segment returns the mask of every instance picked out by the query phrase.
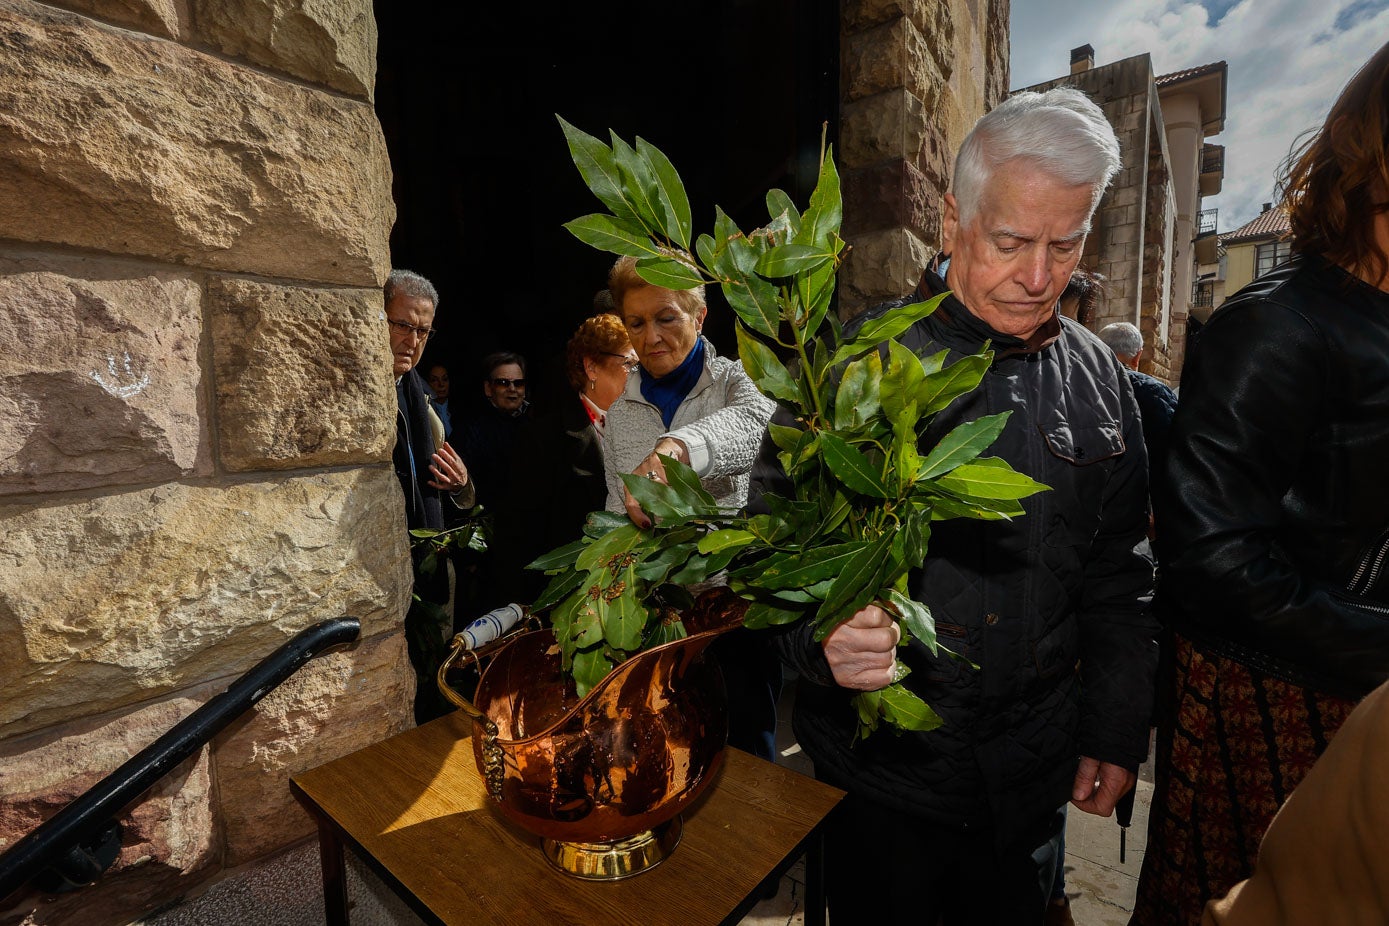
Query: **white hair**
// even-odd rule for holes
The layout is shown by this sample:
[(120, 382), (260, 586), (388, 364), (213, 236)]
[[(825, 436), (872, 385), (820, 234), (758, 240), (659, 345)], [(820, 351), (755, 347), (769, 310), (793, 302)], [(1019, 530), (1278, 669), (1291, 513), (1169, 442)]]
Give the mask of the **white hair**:
[(1013, 95), (979, 120), (965, 139), (957, 155), (952, 185), (961, 225), (971, 221), (994, 169), (1013, 160), (1026, 160), (1067, 185), (1088, 185), (1092, 187), (1091, 215), (1120, 166), (1120, 148), (1112, 127), (1099, 107), (1081, 91), (1073, 88), (1056, 88), (1043, 93), (1028, 91)]
[(1118, 356), (1128, 358), (1135, 356), (1143, 349), (1143, 340), (1142, 335), (1138, 328), (1131, 323), (1120, 322), (1107, 325), (1098, 332), (1098, 337)]
[(383, 288), (385, 301), (387, 305), (395, 295), (402, 295), (408, 297), (421, 298), (429, 301), (437, 312), (439, 301), (439, 294), (433, 284), (420, 274), (406, 269), (392, 269)]

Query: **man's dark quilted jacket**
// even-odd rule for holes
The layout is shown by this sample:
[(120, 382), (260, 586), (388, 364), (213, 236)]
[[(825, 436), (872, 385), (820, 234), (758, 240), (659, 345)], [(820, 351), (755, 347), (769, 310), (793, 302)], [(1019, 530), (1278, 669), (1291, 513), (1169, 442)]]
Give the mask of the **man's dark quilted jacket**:
[[(1080, 754), (1136, 769), (1146, 755), (1158, 626), (1148, 611), (1153, 577), (1151, 559), (1135, 550), (1146, 530), (1146, 465), (1138, 413), (1127, 377), (1106, 346), (1081, 326), (1058, 316), (1059, 333), (1039, 351), (990, 329), (949, 296), (938, 310), (899, 338), (921, 356), (948, 348), (951, 362), (991, 341), (997, 357), (980, 387), (938, 415), (923, 443), (924, 448), (964, 421), (1011, 409), (1008, 425), (988, 452), (1052, 488), (1024, 501), (1026, 516), (1010, 521), (945, 520), (934, 523), (926, 561), (911, 577), (913, 594), (933, 610), (940, 641), (979, 668), (942, 653), (935, 658), (917, 641), (898, 653), (913, 671), (906, 680), (946, 721), (936, 732), (896, 734), (885, 728), (855, 745), (851, 693), (834, 684), (820, 646), (801, 625), (778, 638), (785, 657), (801, 674), (794, 720), (796, 735), (822, 778), (900, 811), (949, 825), (993, 825), (1004, 842), (1068, 801)], [(763, 490), (787, 494), (771, 447), (766, 447), (753, 477)], [(928, 271), (915, 297), (874, 309), (853, 324), (945, 288), (941, 280)]]

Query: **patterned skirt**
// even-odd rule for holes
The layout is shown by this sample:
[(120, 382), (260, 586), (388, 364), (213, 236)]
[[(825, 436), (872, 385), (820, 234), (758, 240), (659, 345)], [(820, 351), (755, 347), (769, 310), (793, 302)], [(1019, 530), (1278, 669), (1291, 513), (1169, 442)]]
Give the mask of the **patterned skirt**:
[(1160, 727), (1156, 759), (1156, 787), (1150, 813), (1147, 845), (1131, 926), (1197, 926), (1205, 903), (1251, 875), (1260, 841), (1280, 805), (1302, 780), (1357, 702), (1327, 696), (1264, 674), (1177, 637), (1173, 649), (1175, 702), (1169, 702), (1171, 720)]

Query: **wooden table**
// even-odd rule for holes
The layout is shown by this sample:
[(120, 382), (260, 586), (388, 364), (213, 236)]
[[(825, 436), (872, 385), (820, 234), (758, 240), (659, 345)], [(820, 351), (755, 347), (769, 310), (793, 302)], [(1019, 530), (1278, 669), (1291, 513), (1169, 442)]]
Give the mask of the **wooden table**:
[(538, 838), (506, 821), (493, 809), (474, 762), (470, 724), (457, 712), (291, 778), (291, 790), (318, 822), (327, 920), (333, 926), (349, 923), (343, 851), (347, 845), (428, 923), (559, 926), (619, 924), (694, 926), (738, 923), (759, 899), (758, 886), (778, 880), (802, 852), (807, 852), (806, 926), (824, 926), (825, 909), (821, 873), (821, 825), (843, 795), (839, 790), (730, 747), (718, 779), (685, 815), (683, 839), (670, 858), (652, 870), (618, 882), (587, 882), (553, 869), (540, 853)]

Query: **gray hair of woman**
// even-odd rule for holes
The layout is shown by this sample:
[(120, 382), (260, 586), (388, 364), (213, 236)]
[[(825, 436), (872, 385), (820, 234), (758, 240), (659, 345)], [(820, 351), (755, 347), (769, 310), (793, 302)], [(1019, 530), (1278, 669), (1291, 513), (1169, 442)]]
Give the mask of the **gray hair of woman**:
[(1103, 193), (1120, 168), (1120, 147), (1112, 127), (1099, 107), (1082, 92), (1073, 88), (1057, 88), (1041, 93), (1029, 91), (1013, 95), (979, 120), (962, 144), (956, 160), (952, 185), (961, 224), (971, 222), (994, 170), (1008, 161), (1023, 159), (1038, 166), (1067, 185), (1090, 185), (1093, 190), (1091, 213), (1096, 208)]

